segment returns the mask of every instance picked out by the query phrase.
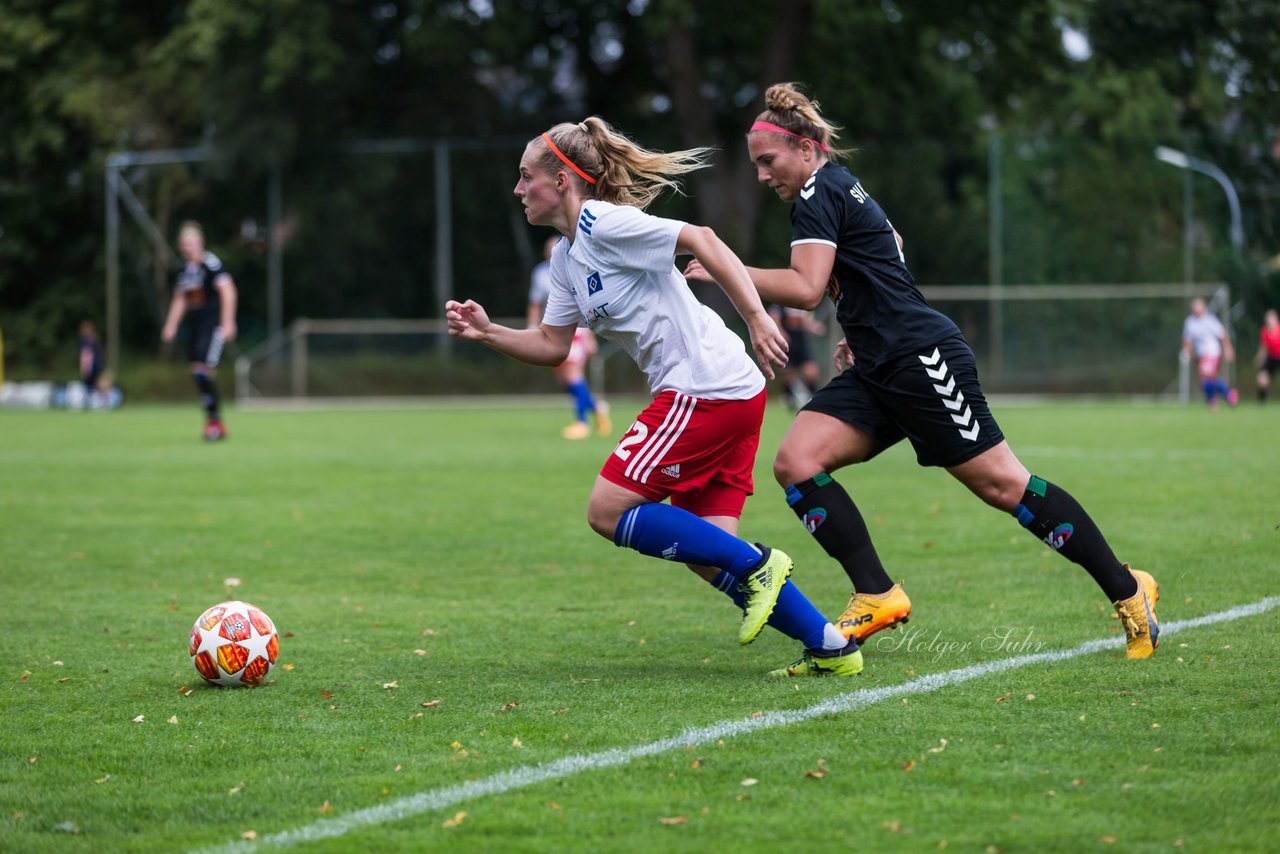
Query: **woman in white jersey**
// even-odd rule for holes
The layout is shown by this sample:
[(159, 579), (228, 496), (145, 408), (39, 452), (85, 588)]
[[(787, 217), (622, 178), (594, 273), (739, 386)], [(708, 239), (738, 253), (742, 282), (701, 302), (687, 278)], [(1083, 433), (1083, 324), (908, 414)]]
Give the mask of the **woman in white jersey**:
[(803, 644), (806, 652), (797, 664), (774, 671), (774, 675), (855, 675), (863, 664), (856, 641), (848, 641), (787, 581), (793, 562), (779, 550), (754, 546), (736, 537), (741, 510), (753, 487), (752, 471), (765, 404), (765, 378), (739, 339), (714, 312), (697, 301), (674, 264), (676, 254), (693, 254), (713, 273), (747, 324), (756, 358), (767, 375), (786, 361), (786, 340), (761, 303), (742, 263), (710, 229), (646, 214), (643, 209), (666, 188), (678, 189), (677, 176), (705, 166), (708, 149), (663, 153), (640, 148), (596, 116), (579, 123), (561, 123), (529, 142), (522, 156), (515, 190), (530, 223), (555, 227), (564, 237), (551, 252), (550, 293), (541, 323), (535, 328), (517, 329), (493, 323), (478, 303), (449, 301), (445, 308), (451, 336), (476, 341), (529, 364), (553, 365), (565, 360), (579, 322), (619, 344), (646, 374), (654, 401), (634, 421), (604, 464), (588, 502), (588, 523), (599, 534), (645, 555), (685, 563), (743, 607), (740, 643), (751, 643), (767, 622)]

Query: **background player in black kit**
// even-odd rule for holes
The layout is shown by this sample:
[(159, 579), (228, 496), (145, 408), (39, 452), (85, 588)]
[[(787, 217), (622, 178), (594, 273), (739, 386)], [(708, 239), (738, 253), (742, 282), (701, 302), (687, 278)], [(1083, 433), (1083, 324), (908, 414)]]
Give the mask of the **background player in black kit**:
[(237, 290), (231, 275), (223, 269), (220, 260), (205, 248), (203, 232), (197, 223), (189, 221), (180, 226), (179, 245), (184, 265), (177, 275), (173, 297), (162, 332), (162, 341), (172, 342), (185, 315), (187, 322), (187, 356), (206, 416), (203, 438), (208, 442), (226, 438), (227, 432), (219, 414), (219, 400), (215, 382), (216, 370), (224, 345), (234, 340), (237, 332), (236, 322)]
[[(943, 467), (988, 504), (1009, 513), (1053, 549), (1085, 568), (1114, 604), (1126, 629), (1128, 658), (1150, 657), (1158, 641), (1157, 586), (1150, 574), (1121, 564), (1088, 514), (1064, 489), (1030, 474), (1013, 453), (989, 410), (978, 381), (974, 354), (955, 323), (926, 302), (907, 269), (895, 231), (881, 208), (847, 169), (829, 159), (849, 154), (834, 147), (836, 129), (794, 84), (777, 84), (767, 89), (764, 109), (746, 137), (758, 178), (792, 206), (791, 265), (786, 269), (747, 269), (762, 298), (783, 305), (814, 309), (825, 294), (833, 300), (844, 337), (835, 354), (841, 373), (817, 393), (795, 419), (775, 458), (774, 473), (793, 510), (828, 553), (842, 564), (856, 590), (837, 627), (861, 643), (870, 634), (908, 619), (911, 601), (883, 568), (859, 510), (830, 472), (869, 459), (906, 437), (922, 465)], [(707, 278), (695, 261), (685, 275)]]

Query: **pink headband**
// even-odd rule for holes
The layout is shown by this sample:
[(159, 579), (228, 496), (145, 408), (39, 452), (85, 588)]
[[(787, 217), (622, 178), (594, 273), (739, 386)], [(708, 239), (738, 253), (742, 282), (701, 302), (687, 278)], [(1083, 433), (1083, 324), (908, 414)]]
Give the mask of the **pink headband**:
[(558, 158), (574, 172), (588, 183), (593, 185), (596, 183), (596, 179), (590, 176), (573, 162), (557, 147), (548, 133), (544, 132), (541, 137), (545, 143)]
[(750, 132), (762, 131), (786, 135), (801, 139), (809, 140), (825, 153), (829, 152), (828, 146), (816, 139), (798, 134), (776, 125), (765, 121), (756, 120), (750, 128)]

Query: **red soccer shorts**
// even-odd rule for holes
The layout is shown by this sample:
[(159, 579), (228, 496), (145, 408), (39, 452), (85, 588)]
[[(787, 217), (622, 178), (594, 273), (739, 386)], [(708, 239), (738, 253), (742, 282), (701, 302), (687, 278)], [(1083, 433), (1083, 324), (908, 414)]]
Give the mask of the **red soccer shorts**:
[(747, 496), (753, 493), (753, 469), (767, 397), (765, 390), (747, 400), (703, 400), (672, 391), (661, 392), (628, 429), (601, 470), (601, 476), (619, 486), (658, 502), (670, 497), (672, 504), (700, 516), (740, 516)]

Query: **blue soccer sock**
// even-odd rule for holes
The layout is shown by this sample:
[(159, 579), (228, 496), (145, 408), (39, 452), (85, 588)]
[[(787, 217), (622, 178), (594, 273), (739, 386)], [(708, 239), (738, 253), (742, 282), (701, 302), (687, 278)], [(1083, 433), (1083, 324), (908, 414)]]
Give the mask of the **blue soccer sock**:
[(588, 414), (596, 410), (596, 405), (585, 380), (581, 379), (565, 385), (566, 390), (574, 400), (576, 420), (586, 422)]
[(614, 535), (615, 545), (631, 548), (648, 556), (700, 566), (713, 566), (726, 571), (740, 580), (759, 564), (762, 554), (758, 549), (688, 511), (665, 504), (654, 502), (632, 508), (622, 515)]
[[(769, 625), (787, 636), (799, 641), (808, 649), (843, 649), (848, 642), (789, 579), (781, 590), (774, 610), (768, 621)], [(740, 609), (743, 605), (743, 596), (738, 590), (738, 580), (724, 570), (708, 583), (727, 595)]]

